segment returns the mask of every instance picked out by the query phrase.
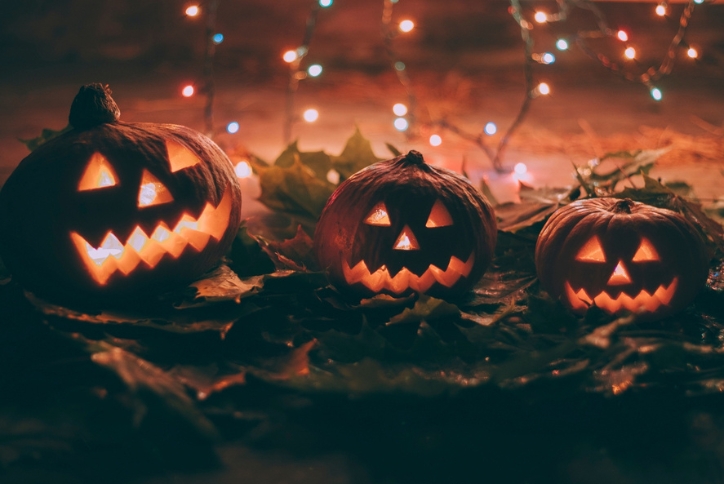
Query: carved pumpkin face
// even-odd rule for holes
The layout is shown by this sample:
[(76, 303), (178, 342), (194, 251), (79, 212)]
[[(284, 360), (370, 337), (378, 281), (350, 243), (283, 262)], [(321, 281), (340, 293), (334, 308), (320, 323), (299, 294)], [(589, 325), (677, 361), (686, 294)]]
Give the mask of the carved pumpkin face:
[[(56, 294), (83, 297), (88, 295), (114, 297), (165, 289), (174, 284), (187, 282), (211, 268), (225, 252), (233, 240), (240, 221), (241, 194), (231, 163), (217, 146), (203, 135), (185, 127), (155, 124), (126, 124), (115, 121), (87, 125), (76, 114), (76, 123), (83, 126), (43, 145), (21, 162), (0, 192), (1, 255), (15, 277), (31, 291), (52, 299)], [(82, 102), (83, 88), (70, 113)], [(90, 94), (108, 96), (107, 92), (95, 90)]]
[(628, 200), (608, 199), (594, 199), (575, 202), (555, 213), (541, 232), (536, 249), (536, 264), (541, 282), (549, 293), (557, 297), (573, 311), (580, 313), (595, 305), (613, 316), (628, 312), (636, 312), (649, 319), (655, 319), (672, 313), (688, 305), (706, 280), (708, 266), (705, 248), (695, 229), (681, 216), (673, 212)]
[(338, 286), (350, 288), (363, 296), (382, 293), (401, 295), (413, 292), (451, 297), (467, 290), (477, 282), (492, 258), (496, 235), (496, 226), (492, 209), (482, 195), (463, 178), (451, 172), (426, 165), (418, 152), (412, 152), (404, 156), (374, 165), (354, 175), (337, 189), (324, 209), (315, 233), (315, 251), (320, 264), (329, 270), (332, 281)]

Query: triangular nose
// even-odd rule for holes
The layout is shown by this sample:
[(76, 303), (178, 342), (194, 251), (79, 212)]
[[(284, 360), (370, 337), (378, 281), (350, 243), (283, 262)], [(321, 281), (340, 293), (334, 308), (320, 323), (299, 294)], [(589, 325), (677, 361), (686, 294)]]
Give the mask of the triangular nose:
[(412, 231), (407, 224), (405, 225), (397, 239), (394, 245), (394, 250), (419, 250), (419, 245)]
[(621, 285), (630, 284), (631, 280), (628, 273), (625, 268), (622, 261), (620, 259), (617, 265), (609, 279), (607, 285)]

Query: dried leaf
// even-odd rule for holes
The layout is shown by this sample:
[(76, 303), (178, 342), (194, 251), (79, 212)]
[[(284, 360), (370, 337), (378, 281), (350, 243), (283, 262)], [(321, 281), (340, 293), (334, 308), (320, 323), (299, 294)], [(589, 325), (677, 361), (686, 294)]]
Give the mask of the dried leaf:
[(340, 175), (340, 180), (345, 180), (358, 171), (380, 160), (372, 150), (370, 141), (363, 137), (359, 129), (360, 128), (356, 128), (355, 133), (348, 140), (341, 154), (337, 156), (332, 156), (332, 166)]

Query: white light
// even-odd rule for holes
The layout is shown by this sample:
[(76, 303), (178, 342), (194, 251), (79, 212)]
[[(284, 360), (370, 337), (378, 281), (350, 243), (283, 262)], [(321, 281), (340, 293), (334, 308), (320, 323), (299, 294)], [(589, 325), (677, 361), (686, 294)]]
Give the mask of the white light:
[(657, 88), (652, 88), (650, 91), (650, 93), (653, 99), (657, 101), (659, 101), (663, 98), (661, 90)]
[(404, 63), (400, 61), (397, 61), (395, 64), (395, 69), (399, 71), (401, 71), (405, 70), (406, 67)]
[(227, 129), (227, 133), (233, 134), (238, 132), (240, 127), (239, 123), (235, 121), (228, 123), (226, 130)]
[(408, 129), (409, 125), (408, 121), (405, 118), (399, 117), (395, 119), (394, 123), (393, 123), (395, 128), (400, 131), (404, 131)]
[(542, 82), (538, 85), (537, 90), (538, 92), (543, 95), (548, 95), (550, 92), (550, 88), (548, 84), (544, 82)]
[(695, 48), (691, 47), (687, 50), (687, 54), (690, 58), (694, 59), (698, 57), (698, 52)]
[(527, 173), (527, 167), (524, 163), (520, 162), (522, 163), (518, 163), (514, 166), (514, 170), (515, 174), (521, 176)]
[(627, 33), (623, 30), (619, 30), (617, 33), (617, 38), (622, 41), (624, 42), (628, 41), (629, 37)]
[(541, 57), (542, 62), (545, 64), (551, 64), (555, 62), (555, 56), (551, 53), (545, 52)]
[(541, 11), (537, 11), (534, 16), (535, 21), (539, 23), (543, 23), (547, 22), (548, 18), (548, 16), (545, 12)]
[(629, 47), (625, 49), (624, 54), (626, 58), (630, 59), (634, 59), (636, 56), (636, 51), (633, 47)]
[(321, 65), (317, 64), (314, 64), (309, 66), (307, 70), (308, 74), (312, 77), (316, 77), (318, 76), (322, 73), (323, 69)]
[(490, 135), (494, 135), (497, 131), (497, 126), (494, 122), (489, 122), (485, 125), (484, 130), (485, 134)]
[(194, 17), (198, 15), (200, 11), (200, 9), (198, 5), (192, 5), (188, 7), (187, 7), (185, 11), (185, 14), (190, 17)]
[(557, 39), (556, 45), (557, 49), (563, 51), (567, 50), (569, 47), (569, 46), (568, 42), (564, 39), (559, 39), (558, 41)]
[(661, 4), (658, 4), (655, 9), (655, 13), (659, 16), (665, 16), (667, 10), (665, 5)]
[(400, 31), (407, 33), (408, 32), (412, 31), (414, 28), (414, 22), (408, 19), (407, 19), (400, 22), (399, 27)]
[(288, 63), (291, 63), (295, 61), (298, 57), (297, 52), (294, 50), (287, 50), (283, 55), (283, 60)]
[(440, 146), (442, 142), (442, 138), (438, 135), (434, 134), (430, 136), (429, 141), (430, 145), (433, 146)]
[(318, 111), (315, 109), (311, 108), (306, 110), (305, 110), (303, 114), (303, 117), (305, 121), (310, 123), (314, 122), (318, 119), (319, 115)]
[(252, 176), (252, 169), (250, 165), (247, 161), (240, 161), (235, 167), (235, 173), (238, 178), (247, 178)]
[(333, 0), (319, 0), (319, 5), (324, 8), (330, 7), (333, 3)]
[(696, 4), (700, 4), (704, 3), (705, 0), (694, 0), (695, 5)]
[(398, 116), (403, 116), (408, 113), (408, 109), (406, 105), (401, 103), (396, 103), (393, 107), (393, 113)]
[(194, 95), (195, 91), (193, 85), (187, 85), (182, 88), (182, 95), (185, 97), (190, 97)]
[(340, 180), (340, 173), (333, 169), (331, 169), (327, 172), (326, 176), (327, 180), (331, 183), (335, 185), (339, 184)]

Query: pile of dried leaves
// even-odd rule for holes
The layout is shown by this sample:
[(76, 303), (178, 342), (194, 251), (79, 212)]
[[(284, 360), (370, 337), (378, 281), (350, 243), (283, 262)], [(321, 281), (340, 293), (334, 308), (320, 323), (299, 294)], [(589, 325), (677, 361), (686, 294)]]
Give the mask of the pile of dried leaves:
[[(262, 185), (261, 201), (274, 210), (274, 224), (242, 227), (224, 265), (188, 288), (129, 310), (91, 313), (50, 304), (26, 294), (7, 277), (0, 286), (2, 386), (5, 397), (0, 404), (0, 474), (25, 482), (34, 476), (73, 476), (83, 482), (101, 474), (105, 483), (158, 473), (207, 470), (219, 467), (219, 446), (238, 445), (259, 450), (282, 450), (295, 457), (343, 452), (366, 472), (357, 482), (462, 482), (468, 479), (514, 482), (694, 481), (721, 477), (724, 460), (724, 415), (720, 394), (724, 389), (724, 229), (688, 197), (692, 188), (680, 183), (667, 187), (647, 175), (659, 152), (616, 153), (620, 168), (603, 175), (597, 166), (576, 167), (580, 185), (571, 190), (521, 188), (522, 203), (497, 206), (500, 230), (494, 263), (474, 291), (462, 300), (449, 302), (427, 297), (344, 299), (315, 267), (308, 234), (334, 186), (326, 177), (332, 168), (343, 178), (378, 159), (358, 131), (340, 156), (300, 152), (294, 143), (272, 164), (252, 159)], [(614, 319), (594, 309), (578, 319), (538, 289), (533, 260), (536, 237), (547, 217), (560, 206), (583, 196), (625, 196), (680, 212), (699, 227), (715, 254), (708, 286), (686, 312), (657, 323), (638, 322), (634, 316)], [(624, 180), (643, 175), (644, 187), (618, 189)]]

